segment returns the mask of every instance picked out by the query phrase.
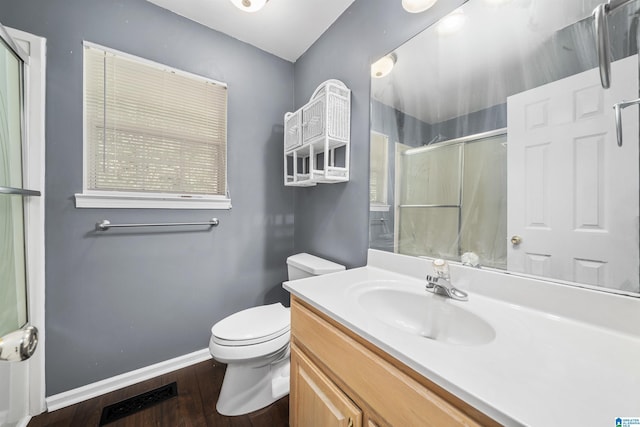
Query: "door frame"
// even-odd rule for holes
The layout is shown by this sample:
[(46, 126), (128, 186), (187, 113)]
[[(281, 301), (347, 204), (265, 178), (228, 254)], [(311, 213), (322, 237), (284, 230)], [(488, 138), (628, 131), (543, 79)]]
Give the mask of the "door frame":
[(29, 360), (22, 362), (28, 364), (29, 399), (28, 406), (28, 413), (31, 417), (46, 411), (45, 392), (45, 239), (45, 127), (46, 73), (46, 39), (23, 31), (5, 27), (6, 31), (29, 56), (29, 63), (24, 65), (24, 106), (25, 110), (23, 148), (23, 187), (41, 190), (42, 197), (24, 197), (25, 232), (28, 318), (29, 323), (39, 330), (39, 342), (35, 353)]

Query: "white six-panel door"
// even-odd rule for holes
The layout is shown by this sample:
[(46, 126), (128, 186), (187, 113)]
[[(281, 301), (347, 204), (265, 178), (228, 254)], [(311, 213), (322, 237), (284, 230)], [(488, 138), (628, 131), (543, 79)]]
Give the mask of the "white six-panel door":
[(520, 237), (520, 244), (508, 243), (508, 270), (565, 280), (638, 292), (639, 245), (638, 240), (639, 181), (638, 164), (638, 107), (630, 107), (623, 111), (623, 132), (625, 143), (621, 148), (616, 145), (613, 104), (638, 98), (638, 56), (634, 56), (612, 63), (613, 84), (609, 90), (602, 89), (596, 69), (568, 77), (508, 98), (508, 238)]

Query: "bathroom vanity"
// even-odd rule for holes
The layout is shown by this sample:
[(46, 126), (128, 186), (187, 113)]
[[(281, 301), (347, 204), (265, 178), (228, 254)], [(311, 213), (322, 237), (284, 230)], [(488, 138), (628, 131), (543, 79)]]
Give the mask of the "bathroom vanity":
[(453, 425), (500, 425), (436, 385), (348, 329), (294, 297), (292, 301), (291, 396), (291, 426), (320, 425), (326, 426), (339, 425), (351, 426), (420, 425), (446, 426)]
[(370, 250), (367, 266), (321, 277), (285, 282), (284, 287), (292, 293), (291, 426), (305, 426), (312, 419), (322, 425), (350, 426), (421, 425), (518, 425), (537, 426), (560, 425), (613, 425), (616, 417), (640, 416), (640, 401), (637, 391), (640, 375), (637, 363), (640, 358), (640, 300), (632, 298), (491, 271), (451, 265), (452, 283), (469, 294), (469, 301), (454, 301), (424, 291), (424, 275), (433, 273), (430, 260)]

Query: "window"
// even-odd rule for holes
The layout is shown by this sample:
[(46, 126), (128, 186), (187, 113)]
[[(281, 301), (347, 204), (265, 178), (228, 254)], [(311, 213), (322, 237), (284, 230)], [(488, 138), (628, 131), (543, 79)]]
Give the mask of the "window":
[(370, 150), (370, 210), (375, 211), (388, 211), (389, 209), (387, 194), (388, 180), (388, 137), (372, 131), (370, 141), (371, 145)]
[(231, 207), (227, 192), (226, 155), (227, 88), (225, 84), (86, 42), (84, 46), (84, 181), (82, 194), (76, 194), (76, 207), (182, 208), (227, 209)]

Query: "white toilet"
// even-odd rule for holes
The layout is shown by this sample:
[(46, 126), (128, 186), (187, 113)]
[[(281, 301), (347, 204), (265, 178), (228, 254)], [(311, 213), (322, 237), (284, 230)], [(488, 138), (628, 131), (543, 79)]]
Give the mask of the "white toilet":
[[(246, 309), (222, 319), (213, 326), (209, 347), (211, 355), (219, 362), (226, 363), (227, 367), (216, 409), (220, 414), (229, 416), (242, 415), (265, 407), (289, 393), (289, 352), (290, 330), (290, 310), (279, 303)], [(345, 270), (344, 266), (306, 253), (302, 253), (287, 257), (288, 275), (290, 281)]]

